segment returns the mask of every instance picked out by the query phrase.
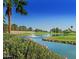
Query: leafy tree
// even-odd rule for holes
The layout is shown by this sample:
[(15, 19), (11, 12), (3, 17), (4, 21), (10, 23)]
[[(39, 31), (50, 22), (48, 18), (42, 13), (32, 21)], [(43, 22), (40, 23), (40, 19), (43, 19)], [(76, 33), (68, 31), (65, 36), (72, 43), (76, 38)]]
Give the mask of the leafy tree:
[(33, 30), (32, 27), (29, 27), (28, 30), (31, 31)]
[(48, 32), (41, 29), (35, 29), (35, 32)]
[(52, 32), (56, 33), (55, 32), (55, 28), (53, 28), (49, 31)]
[(13, 7), (16, 11), (16, 13), (21, 13), (19, 14), (26, 15), (27, 13), (27, 12), (24, 8), (25, 4), (26, 6), (27, 4), (26, 0), (4, 0), (3, 3), (3, 5), (6, 9), (6, 14), (8, 17), (8, 32), (10, 35), (11, 29), (11, 19), (12, 13), (12, 9)]
[(27, 30), (26, 26), (19, 26), (19, 30), (22, 31), (26, 31)]
[(50, 31), (50, 32), (57, 33), (61, 33), (63, 31), (57, 27), (56, 28), (52, 28)]
[(16, 24), (12, 24), (11, 30), (16, 30), (14, 31), (18, 30), (18, 26)]
[(69, 28), (63, 31), (64, 35), (68, 35), (71, 31), (71, 29)]

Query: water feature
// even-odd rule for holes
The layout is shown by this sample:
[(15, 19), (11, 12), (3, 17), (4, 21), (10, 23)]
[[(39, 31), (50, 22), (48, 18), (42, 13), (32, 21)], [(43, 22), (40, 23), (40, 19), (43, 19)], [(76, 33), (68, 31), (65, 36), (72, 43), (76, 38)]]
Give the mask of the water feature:
[(38, 36), (36, 36), (34, 31), (33, 30), (30, 36), (27, 37), (29, 38), (36, 37)]
[[(66, 44), (53, 42), (43, 41), (42, 38), (44, 38), (50, 35), (40, 35), (42, 36), (31, 37), (32, 40), (38, 43), (47, 47), (48, 47), (48, 49), (55, 52), (60, 55), (68, 58), (69, 59), (76, 59), (76, 46), (74, 45)], [(22, 37), (25, 38), (29, 38), (26, 36)]]

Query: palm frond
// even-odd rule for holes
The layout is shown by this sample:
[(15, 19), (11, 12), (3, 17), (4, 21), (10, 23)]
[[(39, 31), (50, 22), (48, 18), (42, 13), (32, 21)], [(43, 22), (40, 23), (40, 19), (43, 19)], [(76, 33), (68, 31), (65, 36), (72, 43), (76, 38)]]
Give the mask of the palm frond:
[(3, 0), (3, 7), (5, 7), (7, 3), (6, 0)]
[(22, 14), (27, 15), (28, 14), (26, 10), (24, 8), (21, 13)]
[(6, 19), (4, 15), (3, 16), (3, 24), (6, 23), (5, 20)]
[(8, 15), (10, 11), (10, 16), (12, 13), (12, 8), (8, 7), (7, 8), (5, 15)]
[(19, 0), (14, 0), (13, 3), (16, 8), (17, 4), (18, 6)]
[(23, 5), (27, 5), (28, 4), (27, 1), (23, 0), (19, 1), (19, 3)]
[(25, 4), (24, 2), (20, 1), (19, 0), (18, 6), (16, 8), (16, 12), (22, 14), (26, 15), (27, 13), (27, 11), (23, 8)]

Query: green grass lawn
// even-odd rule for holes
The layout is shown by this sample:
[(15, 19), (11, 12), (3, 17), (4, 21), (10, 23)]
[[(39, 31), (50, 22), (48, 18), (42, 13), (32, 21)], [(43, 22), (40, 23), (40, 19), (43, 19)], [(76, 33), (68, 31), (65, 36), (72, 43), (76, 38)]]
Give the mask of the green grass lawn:
[[(23, 36), (28, 36), (33, 34), (38, 35), (50, 34), (48, 33), (50, 32), (42, 32), (38, 31), (40, 32), (30, 31), (12, 31), (11, 35), (12, 33), (12, 35)], [(6, 34), (5, 32), (4, 34)], [(19, 33), (20, 32), (22, 33)]]
[(29, 32), (31, 33), (25, 32), (27, 33), (17, 34), (15, 35), (18, 36), (28, 36), (33, 34), (36, 35), (41, 35), (48, 34), (48, 32), (33, 32), (35, 33)]
[[(50, 37), (42, 39), (46, 41), (51, 41), (64, 43), (75, 44), (76, 44), (76, 35), (71, 33), (69, 35), (63, 36), (52, 36)], [(71, 36), (71, 34), (72, 34), (72, 35)]]
[(16, 34), (16, 36), (28, 36), (32, 34), (30, 33), (25, 33), (21, 34)]
[(53, 37), (49, 37), (46, 39), (53, 40), (59, 40), (62, 41), (60, 40), (65, 41), (76, 41), (76, 37), (74, 36), (51, 36)]

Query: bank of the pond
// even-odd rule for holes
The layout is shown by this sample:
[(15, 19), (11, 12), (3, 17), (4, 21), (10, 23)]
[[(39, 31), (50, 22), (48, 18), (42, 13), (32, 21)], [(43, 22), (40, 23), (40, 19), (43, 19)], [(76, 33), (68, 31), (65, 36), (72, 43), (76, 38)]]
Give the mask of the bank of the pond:
[(76, 45), (76, 37), (74, 36), (53, 36), (51, 37), (43, 38), (44, 41), (56, 42), (68, 44)]
[(4, 55), (3, 53), (4, 57), (4, 58), (8, 58), (10, 56), (14, 59), (65, 59), (63, 57), (51, 51), (46, 47), (39, 44), (31, 40), (26, 38), (27, 39), (24, 39), (20, 38), (15, 36), (17, 35), (9, 35), (11, 36), (7, 35), (6, 36), (4, 35), (3, 47), (3, 51)]

